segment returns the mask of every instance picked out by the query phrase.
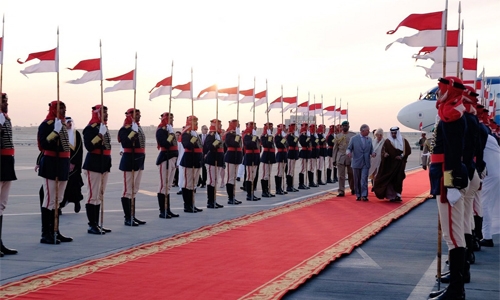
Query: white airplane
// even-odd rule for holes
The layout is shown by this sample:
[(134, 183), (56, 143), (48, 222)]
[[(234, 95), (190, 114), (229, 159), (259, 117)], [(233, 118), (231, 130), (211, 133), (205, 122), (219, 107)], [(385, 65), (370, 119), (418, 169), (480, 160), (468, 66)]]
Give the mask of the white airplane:
[[(435, 124), (435, 119), (437, 114), (436, 103), (436, 94), (438, 87), (436, 86), (429, 90), (417, 101), (403, 107), (399, 112), (397, 116), (398, 121), (403, 125), (412, 129), (419, 130), (420, 124), (422, 124), (422, 131), (429, 132), (431, 131)], [(494, 77), (486, 77), (486, 86), (489, 86), (489, 99), (496, 99), (495, 123), (500, 124), (500, 76)], [(488, 104), (484, 106), (489, 109)]]

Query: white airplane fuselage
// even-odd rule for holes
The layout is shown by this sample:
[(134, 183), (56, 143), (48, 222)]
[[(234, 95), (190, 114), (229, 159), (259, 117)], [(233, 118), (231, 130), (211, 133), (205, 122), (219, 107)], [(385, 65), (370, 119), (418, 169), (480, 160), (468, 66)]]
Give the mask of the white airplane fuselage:
[[(429, 90), (417, 101), (407, 105), (400, 110), (397, 116), (398, 121), (403, 125), (411, 129), (420, 130), (420, 123), (422, 127), (421, 130), (427, 132), (431, 131), (435, 124), (437, 112), (436, 103), (436, 92), (438, 88), (436, 85), (435, 87)], [(489, 88), (489, 99), (495, 99), (496, 102), (495, 123), (500, 124), (500, 103), (498, 103), (500, 98), (500, 76), (494, 77), (487, 77), (486, 81)], [(489, 102), (484, 106), (489, 109)]]

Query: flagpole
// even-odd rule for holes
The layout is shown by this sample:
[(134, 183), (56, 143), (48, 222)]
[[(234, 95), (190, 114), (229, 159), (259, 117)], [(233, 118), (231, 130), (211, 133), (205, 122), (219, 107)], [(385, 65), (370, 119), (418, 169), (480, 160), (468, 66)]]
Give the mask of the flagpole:
[[(131, 172), (132, 178), (131, 188), (132, 186), (131, 197), (131, 208), (130, 206), (131, 214), (130, 213), (131, 218), (130, 220), (131, 226), (134, 222), (135, 212), (135, 196), (134, 192), (135, 186), (135, 179), (134, 164), (132, 164), (132, 168)], [(135, 64), (133, 80), (133, 88), (134, 92), (133, 97), (133, 123), (137, 121), (135, 121), (136, 111), (136, 89), (137, 67), (137, 51), (135, 54)], [(135, 141), (134, 139), (132, 146), (132, 159), (134, 159), (135, 153)]]
[(341, 124), (341, 115), (342, 111), (341, 113), (342, 108), (341, 103), (341, 97), (340, 99), (339, 114), (339, 124)]
[(295, 123), (296, 125), (298, 122), (298, 114), (299, 102), (298, 98), (299, 100), (299, 93), (298, 91), (299, 89), (297, 85), (297, 93), (296, 100), (296, 104)]
[(335, 129), (336, 123), (336, 108), (337, 110), (336, 103), (336, 98), (335, 96), (335, 100), (334, 104), (335, 102), (334, 111), (334, 125), (333, 123)]
[[(191, 117), (192, 115), (191, 122), (191, 131), (194, 130), (194, 97), (193, 90), (194, 92), (193, 83), (193, 68), (191, 68), (191, 91), (190, 89), (191, 96), (191, 100), (192, 112)], [(195, 175), (194, 169), (194, 165), (193, 163), (192, 172), (192, 176), (193, 178), (192, 182), (193, 186), (192, 195), (192, 208), (191, 206), (192, 211), (195, 211), (195, 186), (196, 188), (195, 178), (194, 173)]]
[[(168, 216), (167, 207), (169, 208), (169, 185), (168, 187), (169, 181), (169, 160), (167, 160), (166, 163), (166, 174), (165, 178), (166, 182), (165, 187), (166, 185), (166, 192), (164, 202), (164, 214), (166, 220), (167, 216)], [(169, 95), (168, 112), (168, 122), (167, 127), (170, 125), (173, 130), (173, 126), (169, 123), (173, 123), (171, 117), (171, 112), (172, 92), (172, 82), (171, 84)], [(171, 68), (171, 83), (173, 79), (173, 69), (174, 63), (172, 59)], [(171, 134), (170, 133), (167, 128), (167, 133), (167, 134)], [(168, 152), (168, 147), (167, 149), (167, 154)], [(175, 139), (175, 134), (174, 137)]]
[(346, 119), (348, 122), (348, 110), (349, 112), (348, 107), (348, 103), (347, 101), (346, 108), (347, 106), (346, 111)]
[[(324, 108), (323, 105), (323, 95), (321, 95), (321, 105), (322, 109)], [(323, 109), (322, 112), (322, 123), (324, 126), (324, 114)]]
[[(459, 45), (460, 48), (463, 48), (463, 39), (464, 41), (463, 34), (463, 28), (464, 30), (463, 24), (463, 20), (461, 23), (461, 1), (459, 1), (458, 14), (458, 22), (459, 34), (461, 41)], [(463, 58), (457, 62), (457, 77), (463, 80), (463, 72), (460, 66), (463, 64)], [(459, 52), (463, 51), (463, 49), (459, 51)], [(462, 28), (461, 26), (462, 24)]]
[[(100, 75), (100, 93), (101, 99), (100, 116), (101, 122), (100, 126), (104, 125), (103, 113), (104, 109), (103, 100), (103, 91), (102, 56), (102, 42), (100, 39), (99, 43), (100, 53)], [(104, 173), (101, 173), (100, 191), (99, 192), (101, 200), (100, 217), (101, 235), (105, 233), (102, 229), (103, 228), (104, 210)], [(101, 149), (101, 156), (100, 154), (101, 162), (101, 167), (103, 171), (104, 169), (104, 155), (103, 150), (105, 149)], [(104, 146), (105, 139), (104, 135), (102, 141)]]
[[(57, 241), (58, 230), (59, 224), (59, 216), (58, 212), (59, 206), (59, 188), (58, 184), (59, 184), (58, 176), (56, 174), (55, 181), (55, 191), (54, 216), (54, 245)], [(56, 121), (59, 117), (60, 105), (60, 96), (59, 73), (59, 27), (57, 27), (57, 47), (55, 60), (56, 68), (57, 94), (56, 117)], [(58, 139), (57, 143), (57, 147), (56, 156), (59, 157), (59, 144), (60, 140)], [(56, 163), (56, 173), (58, 168)], [(59, 121), (64, 122), (64, 119)], [(2, 50), (3, 53), (3, 47)]]
[[(474, 82), (473, 87), (475, 92), (477, 89), (477, 66), (476, 68), (476, 73), (474, 78)], [(478, 42), (476, 39), (476, 60), (479, 61), (478, 58)]]
[(283, 85), (281, 85), (281, 115), (282, 123), (285, 121), (283, 121), (284, 119), (283, 104)]
[[(236, 118), (239, 122), (239, 101), (237, 101), (237, 118)], [(238, 91), (239, 89), (240, 79), (240, 75), (238, 75)], [(254, 100), (254, 117), (255, 115), (255, 98)]]
[(1, 52), (0, 63), (1, 61), (0, 68), (0, 95), (3, 95), (2, 91), (3, 75), (3, 61), (4, 43), (4, 30), (5, 24), (4, 26), (5, 20), (5, 14), (3, 14), (2, 27), (2, 34), (1, 38), (2, 38), (1, 42), (0, 47), (2, 51)]
[[(446, 64), (447, 44), (447, 20), (448, 4), (448, 0), (446, 0), (446, 6), (443, 15), (442, 25), (443, 47), (443, 78), (446, 77)], [(460, 59), (460, 48), (459, 50), (459, 61)], [(439, 286), (439, 282), (438, 280), (438, 284)]]
[[(266, 79), (266, 108), (267, 120), (269, 123), (269, 106), (268, 99), (269, 101), (268, 96), (268, 80)], [(254, 102), (253, 107), (254, 105), (254, 112), (255, 110), (255, 95), (253, 100)], [(254, 92), (255, 94), (255, 89)]]

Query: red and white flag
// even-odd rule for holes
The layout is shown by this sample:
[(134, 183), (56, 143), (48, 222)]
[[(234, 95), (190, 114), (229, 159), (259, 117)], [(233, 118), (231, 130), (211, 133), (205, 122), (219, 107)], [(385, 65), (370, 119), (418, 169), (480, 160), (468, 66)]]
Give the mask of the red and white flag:
[(307, 113), (308, 111), (308, 105), (309, 107), (308, 103), (310, 102), (306, 101), (298, 105), (297, 110), (296, 108), (297, 112), (296, 110), (297, 114), (298, 112), (303, 113)]
[(101, 58), (92, 59), (84, 60), (80, 61), (76, 66), (72, 68), (67, 68), (70, 70), (82, 70), (87, 71), (81, 78), (74, 80), (67, 81), (67, 83), (78, 84), (82, 84), (91, 81), (100, 80), (102, 79), (101, 62)]
[(251, 111), (256, 107), (264, 104), (267, 103), (267, 90), (265, 90), (260, 92), (256, 94), (255, 95), (255, 105), (252, 105), (251, 110), (249, 111)]
[(0, 64), (3, 64), (3, 47), (4, 49), (3, 44), (4, 40), (3, 37), (0, 37)]
[[(437, 12), (422, 14), (411, 14), (400, 23), (395, 30), (388, 31), (387, 34), (393, 34), (397, 31), (399, 27), (403, 26), (415, 29), (419, 31), (418, 33), (412, 36), (397, 39), (395, 42), (406, 44), (413, 47), (420, 46), (420, 47), (429, 46), (443, 46), (444, 37), (443, 34), (443, 30), (446, 20), (446, 15), (443, 10)], [(388, 45), (387, 45), (385, 50), (389, 49), (394, 42)]]
[[(446, 71), (446, 76), (457, 76), (457, 67), (460, 72), (463, 67), (463, 79), (464, 83), (473, 85), (476, 78), (477, 70), (477, 59), (463, 58), (462, 66), (457, 66), (457, 63), (447, 63), (445, 73)], [(443, 76), (443, 63), (434, 63), (431, 67), (417, 66), (418, 67), (422, 67), (426, 72), (426, 76), (432, 79), (438, 79)]]
[(16, 61), (20, 64), (23, 64), (34, 59), (40, 60), (40, 62), (36, 64), (30, 66), (20, 71), (23, 75), (35, 73), (52, 72), (58, 72), (59, 67), (58, 58), (57, 48), (53, 48), (55, 49), (35, 53), (31, 53), (28, 57), (24, 62), (19, 59)]
[(218, 93), (216, 84), (214, 84), (200, 91), (196, 99), (193, 100), (203, 100), (216, 99)]
[(344, 109), (340, 110), (340, 119), (346, 118), (346, 120), (348, 115), (348, 111), (347, 109)]
[(335, 116), (335, 108), (336, 110), (335, 106), (330, 106), (323, 108), (323, 115), (326, 116)]
[[(454, 62), (459, 61), (459, 30), (448, 30), (447, 33), (447, 37), (446, 58), (447, 62)], [(435, 62), (443, 62), (443, 55), (444, 47), (439, 47), (431, 45), (427, 45), (421, 49), (418, 53), (412, 56), (415, 60), (422, 59), (424, 60), (429, 59)]]
[(322, 104), (323, 103), (316, 103), (309, 105), (309, 112), (317, 113), (321, 113), (323, 111)]
[[(242, 91), (239, 91), (239, 95), (238, 93), (238, 87), (232, 87), (230, 88), (219, 89), (218, 92), (218, 99), (224, 101), (235, 101), (235, 103), (237, 102), (240, 96), (239, 96), (240, 93), (241, 95)], [(251, 96), (253, 96), (253, 90), (254, 89), (250, 90), (252, 92)], [(226, 95), (219, 95), (221, 94), (228, 94)]]
[(170, 77), (165, 78), (157, 83), (149, 92), (150, 93), (149, 100), (151, 100), (162, 95), (170, 95), (172, 91), (172, 76), (168, 76)]
[(419, 127), (419, 131), (422, 131), (423, 124), (424, 123), (420, 122)]
[(284, 105), (284, 103), (285, 103), (293, 105), (293, 108), (295, 108), (297, 104), (297, 97), (281, 97), (281, 96), (269, 104), (268, 111), (275, 108), (281, 108), (282, 106), (282, 100)]
[(107, 78), (106, 81), (117, 81), (117, 82), (114, 86), (105, 88), (103, 92), (110, 92), (122, 90), (134, 90), (135, 88), (135, 70), (133, 70), (125, 74), (115, 77), (111, 78)]
[[(297, 97), (288, 97), (296, 100), (293, 103), (292, 101), (291, 103), (292, 99), (290, 99), (286, 101), (284, 96), (283, 101), (284, 103), (288, 103), (289, 104), (284, 107), (282, 112), (285, 112), (290, 109), (297, 108)], [(290, 102), (286, 102), (289, 101), (291, 101)], [(307, 106), (306, 107), (307, 109)]]
[(173, 90), (177, 89), (182, 91), (174, 97), (172, 98), (179, 99), (190, 99), (192, 98), (191, 83), (192, 82), (187, 82), (189, 83), (174, 86), (173, 89)]

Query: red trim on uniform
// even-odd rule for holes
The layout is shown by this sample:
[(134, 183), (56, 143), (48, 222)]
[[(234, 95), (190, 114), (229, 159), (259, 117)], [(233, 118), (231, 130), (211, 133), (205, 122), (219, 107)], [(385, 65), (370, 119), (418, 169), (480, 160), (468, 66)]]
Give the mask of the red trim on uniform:
[(126, 175), (126, 171), (124, 171), (123, 174), (124, 185), (124, 189), (122, 197), (126, 197), (125, 196), (127, 192), (127, 186), (126, 182), (127, 184)]
[(211, 170), (212, 166), (210, 164), (207, 171), (209, 178), (209, 185), (215, 186), (214, 185), (212, 179), (212, 173), (211, 175), (212, 171)]
[(291, 146), (287, 149), (292, 150), (299, 150), (299, 147), (295, 146)]
[(194, 148), (193, 150), (187, 149), (184, 150), (185, 153), (201, 153), (204, 151), (200, 148)]
[(222, 148), (218, 148), (217, 151), (217, 152), (222, 153), (224, 152)]
[(328, 149), (333, 149), (335, 147), (333, 146), (328, 146)]
[(90, 173), (89, 171), (85, 172), (87, 173), (88, 189), (89, 195), (87, 202), (88, 203), (90, 203), (90, 199), (92, 198), (92, 187), (90, 177)]
[[(102, 154), (105, 155), (110, 156), (111, 154), (111, 150), (110, 150), (104, 149), (106, 150), (102, 150)], [(101, 149), (95, 149), (90, 152), (93, 154), (101, 154)]]
[(449, 232), (450, 238), (455, 248), (459, 247), (458, 246), (457, 242), (453, 234), (453, 228), (452, 211), (452, 207), (449, 203), (447, 204), (448, 208), (448, 218)]
[(277, 151), (280, 152), (287, 152), (287, 149), (283, 148), (277, 148)]
[(171, 151), (178, 150), (178, 146), (173, 146), (166, 148), (164, 147), (160, 147), (160, 151)]
[(46, 188), (47, 200), (47, 204), (46, 208), (48, 208), (50, 203), (51, 198), (50, 196), (50, 192), (49, 181), (50, 180), (46, 179)]
[(66, 158), (70, 158), (70, 153), (69, 151), (65, 152), (60, 152), (58, 153), (54, 151), (45, 150), (44, 153), (44, 155), (54, 157)]
[(242, 148), (238, 147), (238, 148), (233, 147), (229, 147), (228, 146), (227, 151), (242, 151)]
[(275, 148), (265, 148), (264, 146), (263, 151), (272, 152), (274, 153), (275, 152)]
[(256, 149), (252, 150), (245, 150), (245, 154), (260, 154), (260, 150)]
[(15, 154), (15, 150), (14, 148), (10, 148), (8, 149), (1, 149), (0, 151), (0, 155), (11, 156), (13, 156)]
[(124, 148), (123, 151), (125, 153), (145, 153), (145, 148)]
[(431, 154), (431, 163), (443, 163), (444, 161), (444, 154)]
[[(160, 188), (159, 193), (162, 193), (163, 187), (164, 185), (163, 174), (162, 170), (163, 172), (162, 164), (164, 163), (160, 164), (159, 168), (160, 178)], [(167, 162), (166, 161), (164, 162), (167, 167)], [(168, 173), (168, 170), (167, 171)]]

